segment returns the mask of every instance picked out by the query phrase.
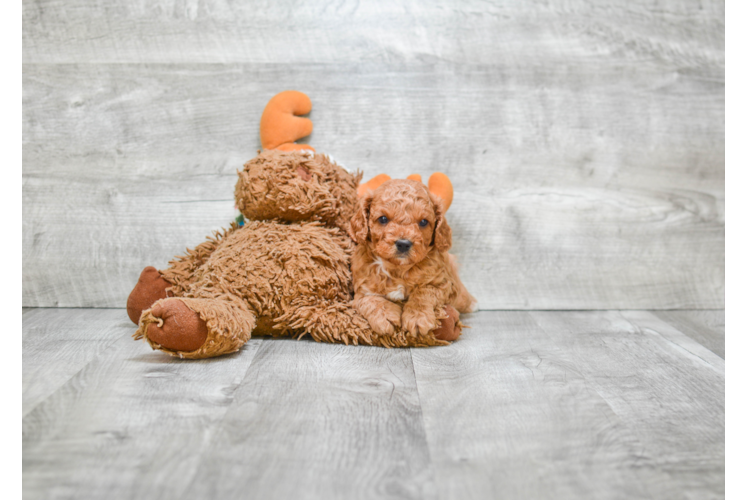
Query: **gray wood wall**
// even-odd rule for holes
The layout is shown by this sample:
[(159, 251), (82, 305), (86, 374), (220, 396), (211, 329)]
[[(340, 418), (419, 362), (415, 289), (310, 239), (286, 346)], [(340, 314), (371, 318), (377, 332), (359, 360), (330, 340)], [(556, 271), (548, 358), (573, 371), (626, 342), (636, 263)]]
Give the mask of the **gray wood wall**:
[(724, 1), (599, 1), (501, 2), (445, 1), (308, 2), (155, 1), (23, 0), (23, 306), (122, 307), (143, 266), (164, 267), (170, 258), (232, 220), (235, 171), (259, 149), (258, 122), (266, 101), (279, 90), (294, 89), (306, 92), (314, 102), (312, 146), (368, 177), (384, 172), (396, 177), (442, 171), (452, 177), (456, 193), (449, 216), (464, 279), (484, 309), (724, 308)]

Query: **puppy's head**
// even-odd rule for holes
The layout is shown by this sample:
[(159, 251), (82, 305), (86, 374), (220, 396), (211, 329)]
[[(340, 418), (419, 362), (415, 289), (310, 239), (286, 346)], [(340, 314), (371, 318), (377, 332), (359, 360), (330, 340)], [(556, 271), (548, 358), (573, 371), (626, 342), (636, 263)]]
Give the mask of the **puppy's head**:
[(350, 235), (357, 244), (368, 244), (375, 254), (390, 263), (397, 265), (412, 265), (422, 260), (433, 247), (442, 252), (451, 248), (451, 230), (444, 216), (444, 204), (441, 198), (432, 194), (422, 183), (412, 180), (392, 179), (360, 198), (350, 225)]

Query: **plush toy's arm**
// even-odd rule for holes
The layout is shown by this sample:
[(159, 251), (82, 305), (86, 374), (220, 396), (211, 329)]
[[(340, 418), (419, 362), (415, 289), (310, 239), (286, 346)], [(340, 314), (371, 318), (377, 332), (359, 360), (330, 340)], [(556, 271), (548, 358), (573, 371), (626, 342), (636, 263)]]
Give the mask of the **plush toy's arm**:
[(296, 144), (295, 141), (311, 134), (313, 129), (313, 122), (307, 118), (302, 118), (298, 115), (308, 114), (312, 108), (312, 103), (308, 96), (298, 91), (284, 91), (274, 96), (268, 103), (263, 112), (260, 123), (260, 135), (262, 147), (266, 149), (277, 149), (285, 151), (300, 150), (315, 150), (311, 146), (304, 144)]

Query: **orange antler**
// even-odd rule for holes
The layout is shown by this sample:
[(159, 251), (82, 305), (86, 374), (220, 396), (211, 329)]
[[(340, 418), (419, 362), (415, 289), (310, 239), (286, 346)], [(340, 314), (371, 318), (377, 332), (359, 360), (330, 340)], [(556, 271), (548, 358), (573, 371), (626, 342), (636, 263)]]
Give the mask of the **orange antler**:
[(359, 185), (357, 189), (358, 196), (361, 197), (365, 195), (368, 191), (372, 191), (376, 189), (385, 182), (392, 178), (388, 175), (383, 173), (376, 176), (365, 183)]
[[(450, 206), (453, 200), (453, 187), (450, 180), (447, 175), (440, 172), (436, 172), (430, 176), (428, 183), (429, 192), (443, 200), (445, 213)], [(357, 190), (359, 198), (363, 196), (368, 192), (376, 189), (385, 182), (392, 178), (388, 175), (383, 173), (376, 176), (365, 183), (359, 185)], [(406, 178), (418, 182), (422, 182), (421, 174), (411, 174)]]
[(308, 96), (298, 91), (284, 91), (271, 98), (263, 112), (260, 123), (260, 135), (262, 147), (266, 149), (277, 149), (286, 151), (297, 150), (315, 150), (311, 146), (304, 144), (296, 144), (294, 141), (310, 135), (314, 127), (310, 119), (298, 117), (309, 113), (312, 108), (312, 103)]
[(436, 172), (430, 176), (428, 183), (429, 191), (443, 200), (444, 204), (444, 211), (446, 212), (453, 200), (453, 187), (448, 177), (444, 174), (440, 172)]

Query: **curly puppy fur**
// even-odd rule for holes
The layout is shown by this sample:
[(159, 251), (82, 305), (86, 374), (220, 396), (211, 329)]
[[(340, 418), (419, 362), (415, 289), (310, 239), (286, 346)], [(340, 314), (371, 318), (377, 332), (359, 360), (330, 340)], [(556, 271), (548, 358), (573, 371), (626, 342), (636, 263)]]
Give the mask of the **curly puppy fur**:
[(369, 322), (373, 330), (380, 334), (392, 334), (398, 327), (415, 335), (422, 335), (437, 327), (446, 305), (450, 305), (463, 314), (475, 310), (476, 302), (459, 279), (455, 258), (446, 252), (451, 248), (451, 230), (445, 218), (442, 199), (431, 194), (423, 184), (417, 181), (396, 179), (386, 182), (360, 199), (350, 225), (350, 235), (357, 244), (352, 260), (353, 285), (355, 293), (354, 306)]

